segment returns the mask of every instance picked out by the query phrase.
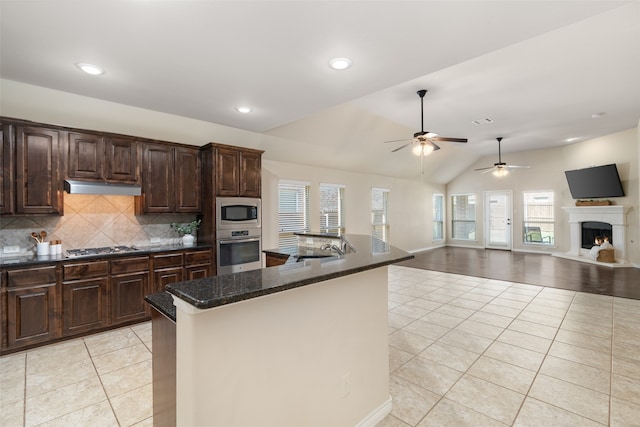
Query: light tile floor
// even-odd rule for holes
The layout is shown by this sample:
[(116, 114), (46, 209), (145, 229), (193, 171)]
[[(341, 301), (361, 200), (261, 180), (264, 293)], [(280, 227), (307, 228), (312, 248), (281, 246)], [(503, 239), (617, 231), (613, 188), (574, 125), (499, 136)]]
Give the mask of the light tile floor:
[(42, 426), (139, 426), (152, 426), (151, 322), (140, 324), (1, 357), (0, 362), (0, 427)]
[(389, 288), (389, 328), (390, 382), (394, 410), (379, 426), (385, 427), (428, 426), (640, 426), (640, 301), (403, 267), (391, 266)]
[[(380, 423), (380, 427), (433, 426), (640, 426), (640, 301), (396, 266), (389, 267), (389, 331), (390, 389), (393, 400), (393, 412)], [(150, 322), (138, 325), (6, 356), (0, 357), (0, 425), (4, 427), (23, 426), (152, 426), (151, 353)]]

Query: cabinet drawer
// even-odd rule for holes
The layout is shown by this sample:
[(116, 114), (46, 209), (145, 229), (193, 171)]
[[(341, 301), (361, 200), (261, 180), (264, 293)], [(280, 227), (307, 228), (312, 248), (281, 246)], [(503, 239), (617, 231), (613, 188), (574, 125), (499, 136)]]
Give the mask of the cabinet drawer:
[(205, 250), (203, 251), (186, 252), (185, 257), (185, 266), (188, 267), (194, 265), (212, 264), (212, 255), (211, 250)]
[(149, 256), (144, 257), (126, 258), (114, 260), (111, 261), (111, 274), (113, 275), (125, 273), (148, 271), (149, 267)]
[(170, 253), (172, 254), (153, 255), (154, 265), (154, 269), (160, 269), (172, 267), (183, 267), (183, 253)]
[(7, 283), (9, 287), (22, 286), (27, 286), (49, 284), (57, 282), (56, 273), (56, 265), (51, 266), (30, 268), (29, 269), (11, 270), (7, 271)]
[(108, 261), (99, 261), (95, 262), (89, 262), (69, 264), (63, 265), (63, 280), (67, 281), (72, 280), (96, 277), (107, 276), (109, 271), (109, 265)]

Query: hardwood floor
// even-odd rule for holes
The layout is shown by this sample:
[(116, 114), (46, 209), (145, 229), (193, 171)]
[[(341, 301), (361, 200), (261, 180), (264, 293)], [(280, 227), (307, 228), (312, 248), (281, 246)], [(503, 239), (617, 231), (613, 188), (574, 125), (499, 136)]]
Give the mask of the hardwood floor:
[(495, 250), (451, 247), (443, 247), (414, 254), (416, 258), (397, 264), (404, 266), (479, 277), (558, 288), (635, 299), (640, 299), (640, 268), (610, 268), (546, 255)]

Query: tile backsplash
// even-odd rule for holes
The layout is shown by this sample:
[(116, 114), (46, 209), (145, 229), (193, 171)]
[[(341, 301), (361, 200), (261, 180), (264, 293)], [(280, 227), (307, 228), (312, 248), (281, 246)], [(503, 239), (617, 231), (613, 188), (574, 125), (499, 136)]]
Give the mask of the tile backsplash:
[(64, 193), (64, 216), (53, 215), (20, 217), (0, 217), (0, 246), (20, 246), (20, 253), (34, 252), (35, 248), (35, 240), (29, 236), (34, 231), (38, 233), (42, 230), (47, 232), (47, 240), (62, 240), (63, 250), (120, 245), (133, 246), (146, 246), (154, 244), (180, 243), (180, 236), (169, 226), (173, 222), (186, 223), (195, 220), (195, 214), (178, 214), (134, 215), (134, 196), (77, 195)]

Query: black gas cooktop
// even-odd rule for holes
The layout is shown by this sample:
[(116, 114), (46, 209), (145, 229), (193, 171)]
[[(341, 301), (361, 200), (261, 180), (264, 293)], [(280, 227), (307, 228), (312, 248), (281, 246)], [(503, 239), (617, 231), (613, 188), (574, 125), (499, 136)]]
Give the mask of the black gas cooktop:
[(129, 252), (133, 252), (137, 250), (136, 248), (127, 246), (112, 246), (110, 247), (91, 248), (75, 249), (71, 249), (67, 250), (67, 257), (72, 258), (87, 256), (103, 255), (124, 253)]

